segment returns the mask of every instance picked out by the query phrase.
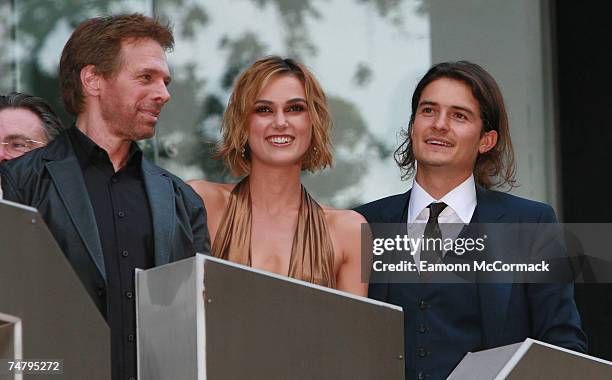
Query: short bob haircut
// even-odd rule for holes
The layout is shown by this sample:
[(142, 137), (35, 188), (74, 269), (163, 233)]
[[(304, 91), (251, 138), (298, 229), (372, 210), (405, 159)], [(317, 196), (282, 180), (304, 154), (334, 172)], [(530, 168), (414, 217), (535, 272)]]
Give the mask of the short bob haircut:
[(483, 127), (482, 134), (492, 130), (497, 131), (498, 137), (496, 145), (488, 152), (478, 155), (474, 168), (474, 175), (476, 183), (486, 189), (505, 186), (511, 188), (516, 186), (515, 174), (516, 170), (515, 159), (509, 131), (509, 122), (502, 94), (494, 78), (479, 65), (466, 61), (446, 62), (434, 65), (419, 82), (413, 94), (411, 107), (412, 113), (408, 130), (404, 134), (405, 139), (395, 152), (395, 159), (402, 171), (402, 180), (414, 174), (416, 168), (415, 159), (410, 136), (422, 92), (431, 83), (441, 78), (446, 78), (459, 81), (467, 85), (471, 89), (473, 97), (479, 102), (480, 114)]
[(85, 21), (76, 28), (70, 37), (64, 48), (60, 59), (59, 78), (65, 109), (71, 114), (76, 116), (83, 111), (84, 100), (80, 74), (82, 69), (86, 66), (91, 65), (95, 66), (96, 72), (108, 79), (112, 77), (121, 63), (121, 53), (122, 42), (133, 40), (151, 39), (159, 43), (165, 51), (171, 50), (174, 45), (173, 34), (168, 25), (163, 25), (157, 20), (141, 14), (135, 13), (92, 18)]
[(248, 118), (257, 99), (259, 93), (272, 77), (279, 75), (288, 75), (297, 77), (304, 85), (308, 110), (312, 125), (312, 139), (310, 148), (306, 153), (302, 163), (302, 170), (307, 170), (313, 172), (331, 165), (332, 161), (330, 131), (332, 123), (325, 95), (320, 85), (312, 73), (305, 66), (293, 59), (274, 56), (269, 56), (258, 60), (243, 72), (237, 79), (221, 123), (222, 139), (219, 143), (216, 156), (223, 159), (233, 175), (240, 177), (250, 174), (250, 154), (248, 144)]

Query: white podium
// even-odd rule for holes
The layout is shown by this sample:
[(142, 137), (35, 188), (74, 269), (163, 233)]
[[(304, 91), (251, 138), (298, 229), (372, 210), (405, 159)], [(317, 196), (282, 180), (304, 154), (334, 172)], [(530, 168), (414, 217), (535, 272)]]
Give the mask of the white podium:
[(139, 379), (221, 380), (246, 379), (252, 380), (371, 379), (404, 380), (403, 312), (399, 307), (250, 268), (202, 255), (140, 272), (136, 274)]
[[(0, 323), (0, 352), (0, 359), (46, 360), (63, 361), (62, 374), (57, 378), (81, 380), (108, 380), (110, 376), (110, 339), (109, 328), (37, 211), (32, 208), (0, 200), (0, 313), (5, 314), (5, 324)], [(40, 379), (51, 375), (24, 373), (20, 379)]]
[(528, 338), (523, 342), (473, 353), (468, 353), (446, 380), (500, 380), (504, 379), (513, 380), (541, 380), (545, 379), (566, 380), (588, 379), (593, 380), (612, 380), (612, 362), (601, 359)]

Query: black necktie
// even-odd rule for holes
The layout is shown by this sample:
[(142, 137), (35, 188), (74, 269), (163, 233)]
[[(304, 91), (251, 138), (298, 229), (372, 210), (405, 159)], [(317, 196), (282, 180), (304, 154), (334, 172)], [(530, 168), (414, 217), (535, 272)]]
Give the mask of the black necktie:
[(438, 221), (438, 217), (443, 210), (448, 206), (444, 203), (440, 202), (438, 203), (432, 203), (428, 205), (430, 211), (428, 220), (424, 232), (424, 236), (425, 240), (420, 255), (420, 261), (426, 261), (431, 264), (439, 263), (442, 259), (443, 252), (442, 235)]

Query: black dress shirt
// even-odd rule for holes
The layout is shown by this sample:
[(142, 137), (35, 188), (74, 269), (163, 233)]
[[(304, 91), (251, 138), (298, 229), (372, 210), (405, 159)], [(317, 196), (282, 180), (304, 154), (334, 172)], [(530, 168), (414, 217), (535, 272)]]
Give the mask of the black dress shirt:
[(130, 147), (128, 162), (116, 173), (107, 153), (93, 142), (77, 128), (73, 126), (69, 131), (72, 144), (79, 162), (95, 216), (102, 246), (107, 277), (107, 288), (105, 292), (107, 307), (106, 319), (111, 329), (111, 359), (113, 379), (136, 379), (136, 337), (134, 268), (148, 269), (154, 266), (154, 243), (152, 217), (142, 174), (142, 153), (135, 142)]

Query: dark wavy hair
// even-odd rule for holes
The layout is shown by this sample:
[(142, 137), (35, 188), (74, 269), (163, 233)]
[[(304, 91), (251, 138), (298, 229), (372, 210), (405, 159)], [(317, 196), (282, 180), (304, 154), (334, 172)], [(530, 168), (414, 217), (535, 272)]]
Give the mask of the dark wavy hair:
[(416, 164), (410, 134), (415, 118), (422, 92), (428, 85), (438, 79), (445, 78), (456, 80), (465, 84), (471, 89), (473, 97), (479, 102), (480, 114), (483, 127), (482, 133), (495, 130), (499, 136), (496, 145), (489, 151), (478, 155), (474, 168), (474, 176), (477, 184), (487, 189), (506, 186), (510, 189), (516, 186), (516, 181), (515, 177), (516, 169), (515, 159), (509, 129), (509, 122), (501, 90), (492, 76), (479, 65), (466, 61), (440, 63), (433, 66), (429, 70), (419, 82), (413, 94), (411, 106), (412, 112), (408, 129), (402, 133), (404, 141), (395, 151), (395, 160), (402, 171), (402, 179), (406, 179), (416, 171)]
[(59, 118), (48, 103), (42, 98), (23, 93), (13, 92), (5, 96), (0, 96), (0, 110), (12, 108), (15, 109), (26, 109), (34, 113), (42, 122), (42, 124), (47, 140), (50, 141), (56, 137), (64, 130), (64, 126)]

